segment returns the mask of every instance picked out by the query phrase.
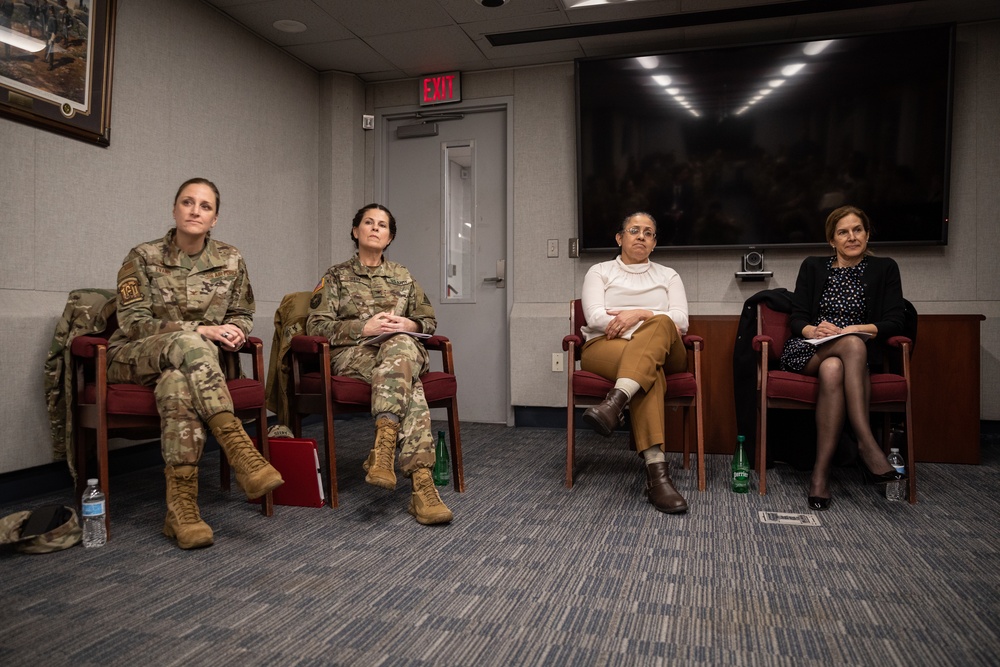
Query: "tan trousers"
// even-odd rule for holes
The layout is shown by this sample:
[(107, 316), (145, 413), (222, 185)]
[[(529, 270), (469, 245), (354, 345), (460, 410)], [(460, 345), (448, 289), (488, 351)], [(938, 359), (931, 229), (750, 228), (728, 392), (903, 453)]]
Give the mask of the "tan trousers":
[(642, 388), (632, 398), (630, 404), (633, 436), (639, 453), (653, 446), (662, 446), (665, 441), (665, 375), (686, 371), (687, 365), (687, 353), (674, 322), (667, 315), (657, 315), (642, 323), (629, 340), (617, 338), (610, 340), (603, 336), (592, 339), (585, 344), (581, 353), (581, 369), (595, 373), (611, 381), (626, 378), (636, 381)]

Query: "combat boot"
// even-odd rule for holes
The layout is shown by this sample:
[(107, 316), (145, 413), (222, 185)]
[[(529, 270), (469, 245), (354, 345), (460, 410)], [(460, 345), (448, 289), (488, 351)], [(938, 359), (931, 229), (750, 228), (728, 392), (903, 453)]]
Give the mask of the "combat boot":
[(168, 538), (176, 539), (178, 547), (188, 549), (211, 546), (213, 542), (213, 531), (201, 518), (197, 502), (198, 486), (198, 467), (193, 465), (167, 466), (165, 467), (167, 512), (163, 532)]
[(246, 433), (238, 419), (232, 418), (211, 428), (212, 432), (236, 473), (236, 481), (246, 494), (248, 498), (252, 500), (260, 497), (284, 483), (279, 472), (262, 456)]
[(394, 470), (394, 460), (400, 424), (394, 420), (382, 417), (376, 420), (376, 434), (374, 446), (363, 466), (367, 474), (365, 480), (369, 484), (390, 490), (394, 490), (396, 486), (396, 478)]
[(408, 512), (414, 516), (417, 522), (424, 525), (447, 523), (453, 520), (453, 514), (442, 501), (434, 484), (431, 471), (426, 468), (418, 468), (412, 475), (411, 479), (413, 487)]

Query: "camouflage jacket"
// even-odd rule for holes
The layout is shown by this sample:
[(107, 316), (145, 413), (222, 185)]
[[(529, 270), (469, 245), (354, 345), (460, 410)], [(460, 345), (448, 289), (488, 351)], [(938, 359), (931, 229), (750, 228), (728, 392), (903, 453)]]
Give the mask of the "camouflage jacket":
[(293, 337), (305, 333), (305, 324), (309, 314), (310, 292), (288, 293), (282, 300), (274, 315), (274, 331), (267, 373), (266, 390), (267, 407), (277, 415), (278, 424), (290, 424), (287, 402), (287, 383), (290, 372), (290, 362), (288, 355)]
[(44, 388), (50, 424), (54, 460), (66, 459), (75, 477), (72, 443), (72, 404), (69, 400), (73, 390), (73, 378), (70, 369), (70, 343), (77, 336), (102, 332), (106, 329), (108, 320), (115, 311), (115, 291), (91, 288), (74, 290), (70, 293), (63, 313), (56, 327), (44, 367)]
[(432, 305), (423, 290), (404, 266), (386, 259), (378, 267), (370, 268), (361, 264), (356, 253), (351, 260), (329, 268), (313, 291), (306, 328), (308, 334), (327, 337), (331, 345), (331, 357), (335, 358), (343, 350), (364, 342), (363, 328), (368, 319), (381, 312), (390, 312), (408, 317), (416, 323), (420, 332), (433, 334), (436, 328), (436, 321)]
[(136, 246), (124, 260), (117, 279), (117, 304), (119, 328), (109, 341), (109, 353), (128, 340), (139, 340), (154, 334), (178, 331), (193, 331), (201, 325), (235, 324), (248, 335), (252, 329), (255, 307), (253, 294), (244, 260), (236, 247), (208, 238), (202, 253), (191, 258), (173, 243), (175, 230), (171, 229), (163, 238)]

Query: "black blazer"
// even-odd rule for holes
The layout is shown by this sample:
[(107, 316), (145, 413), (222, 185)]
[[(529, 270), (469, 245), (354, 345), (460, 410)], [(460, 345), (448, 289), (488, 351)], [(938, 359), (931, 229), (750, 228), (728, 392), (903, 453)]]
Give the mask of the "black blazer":
[[(906, 303), (902, 296), (901, 280), (898, 265), (892, 258), (869, 255), (862, 280), (864, 285), (867, 308), (865, 323), (874, 324), (878, 329), (878, 336), (868, 341), (869, 366), (877, 372), (881, 371), (883, 343), (893, 336), (906, 335)], [(792, 309), (789, 322), (792, 336), (801, 336), (804, 327), (813, 324), (818, 315), (820, 300), (830, 272), (828, 268), (830, 256), (820, 257), (807, 257), (801, 265), (792, 299)]]

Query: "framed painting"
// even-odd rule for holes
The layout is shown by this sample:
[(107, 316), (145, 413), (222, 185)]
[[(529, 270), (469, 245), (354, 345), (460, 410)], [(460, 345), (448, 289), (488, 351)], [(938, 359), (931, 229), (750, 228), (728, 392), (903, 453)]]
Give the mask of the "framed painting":
[(0, 0), (0, 115), (104, 146), (110, 143), (110, 117), (116, 0)]

